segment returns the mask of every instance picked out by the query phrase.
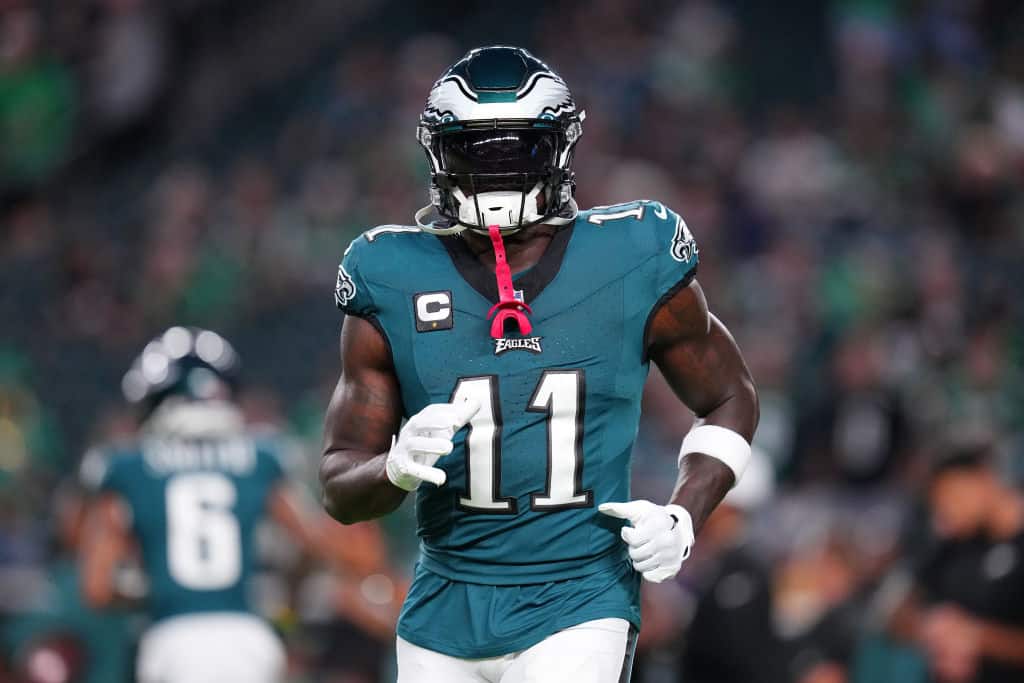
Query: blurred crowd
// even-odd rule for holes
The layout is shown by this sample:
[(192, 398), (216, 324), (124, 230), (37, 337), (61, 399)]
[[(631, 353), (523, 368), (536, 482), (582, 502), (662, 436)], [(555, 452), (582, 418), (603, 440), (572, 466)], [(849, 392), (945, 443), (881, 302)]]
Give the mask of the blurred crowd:
[[(299, 11), (268, 0), (98, 0), (66, 3), (0, 0), (0, 554), (0, 661), (23, 662), (30, 624), (56, 623), (53, 639), (92, 619), (130, 656), (132, 619), (88, 614), (71, 599), (78, 462), (90, 445), (131, 434), (136, 424), (119, 397), (121, 375), (146, 339), (172, 323), (210, 326), (233, 341), (246, 364), (244, 406), (252, 422), (285, 435), (296, 445), (296, 479), (312, 486), (324, 406), (338, 371), (336, 344), (341, 321), (330, 300), (337, 263), (349, 240), (374, 224), (407, 223), (426, 199), (427, 167), (412, 133), (430, 85), (446, 66), (476, 44), (522, 43), (560, 72), (588, 113), (575, 167), (581, 207), (651, 197), (681, 212), (702, 248), (699, 277), (713, 310), (735, 333), (760, 388), (762, 417), (755, 443), (768, 465), (759, 491), (718, 516), (678, 583), (650, 588), (636, 681), (703, 681), (696, 658), (739, 624), (764, 680), (809, 683), (1004, 680), (945, 665), (918, 638), (899, 639), (891, 618), (936, 546), (936, 467), (970, 450), (1014, 493), (1024, 472), (1024, 40), (1024, 6), (1012, 0), (846, 0), (763, 3), (720, 0), (479, 3), (308, 2)], [(314, 595), (369, 589), (268, 551), (266, 613), (288, 636), (297, 681), (372, 681), (386, 670), (391, 634)], [(635, 497), (666, 497), (674, 478), (676, 450), (691, 421), (652, 369), (636, 453)], [(416, 543), (408, 511), (382, 524), (394, 573), (408, 572)], [(758, 681), (751, 672), (707, 679)], [(743, 619), (714, 619), (733, 605)], [(360, 652), (358, 667), (337, 652)]]

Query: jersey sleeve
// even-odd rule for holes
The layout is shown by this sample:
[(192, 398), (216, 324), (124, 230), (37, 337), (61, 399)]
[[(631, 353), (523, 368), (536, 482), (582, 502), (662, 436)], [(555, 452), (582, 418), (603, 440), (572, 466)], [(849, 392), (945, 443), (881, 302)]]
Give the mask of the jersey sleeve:
[(653, 304), (651, 313), (655, 312), (663, 303), (678, 291), (689, 284), (696, 275), (699, 257), (697, 244), (684, 219), (674, 211), (657, 202), (651, 202), (649, 206), (653, 230), (651, 249), (649, 256), (653, 290)]
[(638, 256), (641, 260), (633, 286), (632, 292), (635, 297), (635, 312), (640, 318), (645, 359), (649, 329), (655, 315), (664, 303), (692, 281), (696, 275), (698, 262), (698, 247), (684, 219), (678, 214), (659, 202), (644, 201), (639, 204), (644, 208), (644, 213), (635, 227), (634, 243), (638, 248)]
[(338, 269), (335, 291), (335, 303), (345, 314), (366, 318), (376, 316), (377, 310), (371, 292), (361, 268), (365, 267), (367, 240), (363, 235), (353, 240), (346, 250), (343, 260)]

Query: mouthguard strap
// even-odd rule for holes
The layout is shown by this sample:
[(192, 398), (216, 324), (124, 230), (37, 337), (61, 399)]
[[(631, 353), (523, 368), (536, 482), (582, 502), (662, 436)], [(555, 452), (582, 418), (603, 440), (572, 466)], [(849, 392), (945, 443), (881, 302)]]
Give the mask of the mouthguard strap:
[(495, 257), (495, 273), (499, 295), (499, 301), (491, 307), (488, 313), (488, 319), (494, 316), (491, 328), (491, 336), (496, 339), (504, 338), (505, 322), (510, 319), (516, 323), (522, 335), (531, 334), (532, 326), (526, 314), (532, 312), (529, 306), (515, 297), (515, 292), (510, 267), (508, 263), (499, 225), (489, 225), (488, 231), (493, 246)]

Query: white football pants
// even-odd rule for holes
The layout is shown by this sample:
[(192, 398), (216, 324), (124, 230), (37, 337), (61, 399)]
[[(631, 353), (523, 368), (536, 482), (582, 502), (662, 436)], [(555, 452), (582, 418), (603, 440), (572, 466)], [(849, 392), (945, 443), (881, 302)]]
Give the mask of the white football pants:
[(616, 618), (605, 618), (586, 622), (555, 633), (526, 650), (486, 659), (461, 659), (420, 647), (397, 637), (398, 683), (628, 683), (636, 639), (627, 620)]
[(177, 616), (161, 621), (145, 632), (140, 642), (137, 666), (138, 683), (279, 683), (285, 674), (285, 653), (280, 640), (264, 621), (252, 615), (225, 612)]

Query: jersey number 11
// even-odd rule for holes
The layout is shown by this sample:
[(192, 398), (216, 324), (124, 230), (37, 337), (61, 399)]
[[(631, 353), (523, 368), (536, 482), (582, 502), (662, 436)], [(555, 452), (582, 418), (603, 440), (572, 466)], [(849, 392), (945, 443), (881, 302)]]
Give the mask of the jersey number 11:
[[(525, 409), (529, 412), (547, 413), (547, 481), (545, 490), (531, 493), (530, 509), (544, 511), (593, 506), (592, 490), (582, 490), (583, 451), (582, 445), (585, 404), (585, 383), (583, 370), (546, 370), (542, 375)], [(458, 506), (467, 511), (514, 515), (517, 511), (517, 498), (500, 496), (500, 479), (502, 419), (497, 375), (459, 378), (452, 395), (452, 403), (472, 398), (482, 406), (469, 423), (469, 432), (466, 438), (467, 461), (465, 494), (459, 497)]]

